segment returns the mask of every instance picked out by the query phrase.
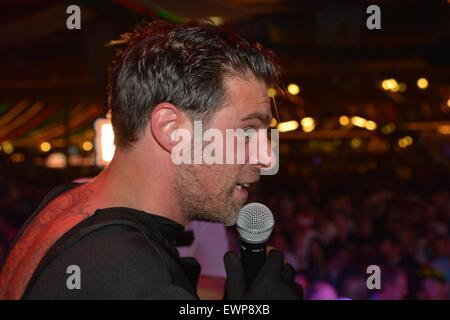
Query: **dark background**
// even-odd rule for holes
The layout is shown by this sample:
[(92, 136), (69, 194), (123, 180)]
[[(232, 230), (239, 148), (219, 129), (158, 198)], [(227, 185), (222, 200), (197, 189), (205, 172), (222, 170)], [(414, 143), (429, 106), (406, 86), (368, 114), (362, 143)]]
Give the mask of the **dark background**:
[[(73, 179), (97, 174), (101, 170), (94, 166), (93, 151), (83, 150), (82, 143), (94, 140), (93, 121), (107, 113), (106, 98), (107, 71), (115, 51), (105, 44), (142, 22), (160, 18), (177, 23), (220, 16), (223, 24), (249, 40), (261, 43), (275, 52), (281, 64), (284, 84), (295, 83), (301, 88), (298, 95), (278, 93), (275, 99), (280, 121), (299, 120), (306, 116), (315, 118), (316, 126), (312, 132), (295, 131), (280, 134), (281, 168), (277, 175), (263, 177), (260, 185), (252, 192), (252, 200), (267, 204), (275, 214), (277, 225), (270, 243), (283, 250), (298, 272), (298, 279), (314, 299), (327, 294), (358, 299), (413, 299), (448, 298), (448, 282), (450, 278), (450, 198), (449, 194), (450, 124), (450, 3), (446, 1), (315, 1), (263, 0), (153, 1), (145, 0), (89, 1), (25, 1), (2, 1), (0, 5), (0, 237), (0, 262), (18, 229), (50, 189)], [(382, 278), (385, 290), (374, 295), (365, 288), (365, 268), (371, 264), (380, 265), (387, 276)], [(340, 125), (341, 115), (364, 117), (377, 123), (377, 130)], [(367, 30), (366, 7), (375, 3), (381, 7), (381, 30)], [(82, 21), (81, 30), (68, 30), (66, 8), (71, 4), (80, 5)], [(63, 169), (46, 168), (46, 159), (54, 152), (64, 153), (69, 164)], [(406, 90), (395, 92), (383, 90), (381, 82), (391, 77), (406, 85)], [(403, 149), (398, 141), (406, 136), (412, 138), (413, 143)], [(423, 76), (430, 85), (422, 90), (415, 84)], [(44, 153), (39, 146), (48, 141), (53, 148)], [(230, 228), (230, 244), (236, 246), (235, 232)]]

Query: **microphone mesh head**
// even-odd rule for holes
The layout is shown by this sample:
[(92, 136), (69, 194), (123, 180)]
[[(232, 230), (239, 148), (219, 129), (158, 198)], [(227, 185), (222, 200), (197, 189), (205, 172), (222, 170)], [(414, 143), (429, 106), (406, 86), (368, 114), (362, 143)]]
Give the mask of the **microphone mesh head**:
[(272, 231), (274, 224), (274, 220), (273, 215), (269, 208), (262, 204), (258, 203), (249, 203), (242, 208), (239, 213), (236, 224), (238, 232), (239, 232), (241, 239), (249, 243), (257, 244), (262, 243), (267, 241)]

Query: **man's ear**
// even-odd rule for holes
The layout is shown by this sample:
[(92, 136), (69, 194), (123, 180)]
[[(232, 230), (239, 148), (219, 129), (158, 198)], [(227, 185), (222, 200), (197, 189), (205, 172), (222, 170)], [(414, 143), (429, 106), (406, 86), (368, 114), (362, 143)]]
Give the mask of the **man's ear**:
[(183, 127), (186, 123), (187, 118), (185, 114), (175, 106), (169, 103), (166, 102), (158, 104), (151, 113), (150, 122), (150, 127), (153, 137), (162, 148), (170, 153), (177, 142), (172, 140), (172, 134), (175, 130)]

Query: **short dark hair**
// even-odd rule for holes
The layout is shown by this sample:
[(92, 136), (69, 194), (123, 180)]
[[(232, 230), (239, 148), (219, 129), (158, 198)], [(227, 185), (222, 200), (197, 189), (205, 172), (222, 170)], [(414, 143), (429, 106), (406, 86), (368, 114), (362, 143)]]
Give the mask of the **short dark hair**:
[(226, 29), (209, 24), (193, 24), (178, 25), (168, 22), (159, 20), (139, 27), (130, 33), (123, 34), (119, 40), (110, 43), (126, 45), (123, 49), (119, 50), (110, 73), (108, 89), (108, 103), (111, 113), (116, 146), (128, 147), (138, 140), (148, 122), (153, 107), (162, 102), (170, 102), (185, 112), (194, 120), (206, 120), (223, 104), (225, 97), (224, 79), (228, 76), (242, 76), (251, 75), (269, 85), (278, 84), (279, 78), (279, 70), (271, 51), (265, 49), (259, 44), (252, 44)]

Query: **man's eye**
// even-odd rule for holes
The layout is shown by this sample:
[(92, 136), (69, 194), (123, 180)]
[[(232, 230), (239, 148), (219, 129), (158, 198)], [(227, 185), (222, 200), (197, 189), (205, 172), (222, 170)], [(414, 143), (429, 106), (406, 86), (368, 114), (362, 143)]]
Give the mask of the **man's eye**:
[(244, 129), (243, 133), (245, 137), (249, 138), (254, 136), (255, 134), (256, 136), (257, 131), (253, 128), (248, 128)]

